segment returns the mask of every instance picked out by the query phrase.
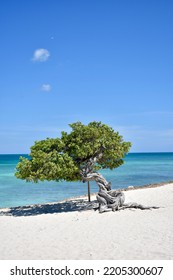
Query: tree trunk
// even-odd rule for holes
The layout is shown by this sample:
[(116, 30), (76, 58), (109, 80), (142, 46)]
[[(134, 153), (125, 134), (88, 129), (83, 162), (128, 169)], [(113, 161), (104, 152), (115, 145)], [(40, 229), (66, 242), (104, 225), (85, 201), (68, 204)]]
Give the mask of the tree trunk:
[(82, 176), (83, 182), (88, 182), (88, 185), (90, 181), (96, 181), (96, 182), (99, 187), (99, 191), (96, 197), (99, 204), (98, 208), (100, 213), (111, 211), (115, 211), (128, 208), (137, 208), (142, 210), (151, 209), (156, 209), (160, 207), (150, 206), (152, 207), (150, 207), (135, 203), (126, 203), (125, 205), (125, 196), (123, 192), (118, 190), (111, 190), (111, 183), (108, 183), (104, 177), (100, 174), (96, 172), (91, 172), (87, 174), (85, 172), (85, 176)]
[(90, 182), (88, 180), (88, 201), (90, 202), (91, 201), (90, 190)]
[[(96, 172), (90, 173), (92, 172), (85, 174), (85, 176), (83, 176), (82, 177), (83, 182), (97, 181), (96, 182), (99, 188), (99, 193), (98, 191), (97, 199), (99, 203), (99, 209), (100, 213), (107, 211), (113, 210), (113, 211), (117, 210), (119, 206), (122, 206), (125, 200), (125, 196), (124, 195), (121, 191), (111, 190), (111, 183), (108, 183), (104, 177), (100, 174)], [(80, 173), (83, 175), (82, 172)]]

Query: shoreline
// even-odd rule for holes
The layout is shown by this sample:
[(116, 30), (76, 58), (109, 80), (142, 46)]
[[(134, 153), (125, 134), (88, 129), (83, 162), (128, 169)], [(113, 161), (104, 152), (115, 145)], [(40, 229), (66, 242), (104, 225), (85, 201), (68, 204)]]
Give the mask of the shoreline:
[(0, 225), (1, 229), (0, 242), (0, 259), (3, 260), (71, 260), (135, 260), (146, 259), (157, 260), (161, 259), (166, 260), (173, 260), (173, 244), (172, 240), (173, 224), (173, 183), (155, 187), (135, 189), (131, 189), (125, 193), (126, 202), (134, 202), (148, 206), (156, 206), (160, 208), (151, 210), (130, 209), (126, 209), (114, 212), (106, 212), (101, 214), (97, 211), (89, 209), (85, 211), (80, 209), (83, 199), (79, 199), (54, 204), (31, 206), (15, 209), (11, 209), (11, 213), (7, 212), (0, 216)]
[[(29, 207), (45, 206), (50, 205), (61, 204), (61, 203), (79, 200), (81, 199), (86, 200), (88, 199), (88, 195), (86, 194), (84, 195), (83, 195), (72, 197), (58, 201), (43, 203), (30, 204), (14, 206), (10, 207), (0, 207), (0, 215), (2, 215), (2, 212), (4, 211), (6, 212), (11, 210), (9, 209), (15, 209)], [(140, 186), (129, 186), (126, 188), (115, 189), (115, 190), (119, 191), (128, 192), (126, 191), (136, 190), (152, 188), (155, 188), (166, 185), (171, 184), (173, 183), (173, 180), (169, 181), (168, 181), (156, 183), (148, 184)], [(91, 198), (96, 196), (98, 194), (96, 193), (91, 193)]]

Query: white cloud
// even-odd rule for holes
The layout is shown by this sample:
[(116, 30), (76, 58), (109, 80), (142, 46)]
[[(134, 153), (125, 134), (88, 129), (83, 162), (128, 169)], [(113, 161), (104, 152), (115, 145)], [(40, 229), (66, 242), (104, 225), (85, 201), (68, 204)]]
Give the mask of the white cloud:
[(34, 61), (43, 62), (47, 61), (50, 55), (50, 52), (46, 49), (38, 49), (36, 50), (35, 51), (33, 57), (32, 61), (33, 60)]
[(41, 88), (41, 90), (47, 92), (51, 91), (51, 85), (49, 84), (43, 84)]

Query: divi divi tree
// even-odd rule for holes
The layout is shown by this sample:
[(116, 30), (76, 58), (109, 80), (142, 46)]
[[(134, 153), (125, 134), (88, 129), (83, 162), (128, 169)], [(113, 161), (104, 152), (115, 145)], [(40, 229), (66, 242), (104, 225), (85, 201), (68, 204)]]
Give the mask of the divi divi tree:
[(112, 128), (105, 124), (95, 121), (88, 124), (89, 125), (85, 125), (80, 122), (70, 124), (71, 132), (68, 133), (63, 131), (60, 138), (48, 138), (44, 140), (38, 141), (31, 147), (29, 158), (21, 157), (17, 167), (16, 177), (22, 179), (35, 182), (47, 180), (62, 181), (60, 180), (71, 181), (80, 181), (85, 182), (94, 181), (98, 184), (99, 190), (108, 191), (110, 190), (110, 185), (102, 175), (98, 171), (101, 169), (113, 169), (118, 167), (123, 164), (123, 158), (128, 152), (131, 146), (131, 142), (125, 142), (120, 134), (112, 129)]

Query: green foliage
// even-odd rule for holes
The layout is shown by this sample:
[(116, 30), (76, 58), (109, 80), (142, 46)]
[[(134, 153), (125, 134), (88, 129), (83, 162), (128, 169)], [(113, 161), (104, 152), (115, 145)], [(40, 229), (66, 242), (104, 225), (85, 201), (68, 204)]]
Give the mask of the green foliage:
[(110, 127), (100, 122), (92, 122), (87, 125), (85, 125), (80, 122), (69, 124), (72, 130), (70, 133), (62, 132), (61, 138), (52, 139), (48, 138), (46, 140), (38, 141), (31, 148), (30, 158), (29, 159), (21, 157), (17, 167), (16, 177), (18, 178), (36, 182), (39, 180), (54, 180), (58, 181), (62, 180), (71, 181), (81, 180), (80, 171), (89, 161), (91, 159), (96, 159), (96, 163), (93, 167), (93, 171), (105, 168), (113, 169), (123, 164), (123, 159), (122, 159), (129, 150), (131, 146), (131, 142), (124, 142), (122, 137)]

